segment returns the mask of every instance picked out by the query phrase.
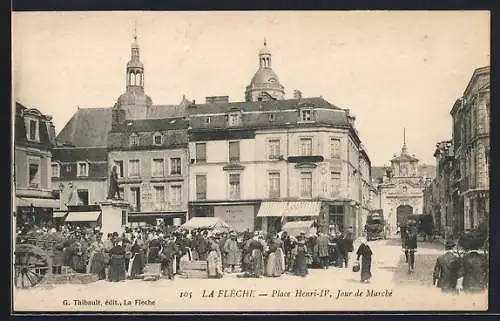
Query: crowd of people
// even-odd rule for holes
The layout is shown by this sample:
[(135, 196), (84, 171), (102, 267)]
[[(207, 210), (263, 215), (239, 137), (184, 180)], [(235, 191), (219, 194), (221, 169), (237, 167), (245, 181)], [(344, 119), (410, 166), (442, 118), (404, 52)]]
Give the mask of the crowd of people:
[[(180, 264), (181, 260), (196, 261), (207, 261), (208, 277), (221, 278), (225, 274), (238, 273), (240, 277), (278, 277), (286, 273), (306, 277), (309, 268), (327, 268), (331, 266), (347, 268), (349, 264), (349, 253), (353, 251), (353, 233), (351, 228), (342, 233), (336, 232), (331, 234), (319, 233), (308, 235), (304, 232), (297, 236), (290, 235), (285, 231), (277, 233), (251, 232), (239, 232), (232, 231), (222, 232), (205, 229), (185, 230), (162, 226), (146, 226), (126, 229), (121, 233), (116, 232), (103, 235), (99, 228), (85, 228), (77, 225), (65, 224), (57, 227), (45, 226), (17, 230), (18, 243), (26, 242), (30, 239), (45, 240), (51, 244), (49, 253), (52, 261), (52, 273), (59, 274), (65, 266), (78, 273), (88, 273), (97, 275), (98, 279), (113, 282), (143, 277), (147, 264), (158, 264), (162, 275), (169, 279), (174, 279), (174, 275), (180, 272)], [(362, 253), (358, 252), (358, 256), (367, 257), (367, 251), (362, 249)], [(363, 264), (365, 270), (369, 271), (371, 264)], [(368, 276), (362, 280), (369, 280)]]

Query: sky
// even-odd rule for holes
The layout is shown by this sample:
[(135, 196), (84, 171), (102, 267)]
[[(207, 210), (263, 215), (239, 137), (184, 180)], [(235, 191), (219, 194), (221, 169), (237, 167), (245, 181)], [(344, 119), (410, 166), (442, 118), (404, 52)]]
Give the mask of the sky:
[(435, 164), (433, 155), (437, 141), (451, 139), (451, 107), (463, 93), (475, 69), (490, 64), (490, 16), (488, 11), (340, 11), (215, 12), (13, 12), (13, 99), (29, 107), (34, 107), (51, 116), (58, 132), (63, 128), (78, 108), (111, 107), (125, 90), (125, 66), (130, 57), (130, 48), (136, 28), (145, 70), (145, 90), (155, 104), (179, 104), (183, 96), (203, 103), (206, 96), (228, 95), (231, 101), (243, 101), (245, 88), (258, 68), (258, 52), (265, 38), (272, 53), (272, 66), (285, 90), (285, 98), (292, 98), (294, 89), (300, 90), (304, 97), (322, 97), (337, 106), (349, 109), (356, 117), (356, 127), (374, 166), (383, 166), (402, 148), (404, 128), (409, 151), (426, 164)]

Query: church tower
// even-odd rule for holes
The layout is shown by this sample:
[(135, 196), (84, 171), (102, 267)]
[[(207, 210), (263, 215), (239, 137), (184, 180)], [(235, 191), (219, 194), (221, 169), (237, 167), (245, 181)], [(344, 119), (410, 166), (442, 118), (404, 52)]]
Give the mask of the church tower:
[(280, 100), (284, 99), (284, 88), (280, 83), (278, 77), (271, 67), (272, 63), (272, 56), (270, 51), (267, 46), (267, 41), (264, 39), (264, 47), (259, 52), (259, 68), (253, 77), (250, 83), (246, 88), (245, 97), (245, 101), (259, 101)]
[(134, 31), (134, 39), (131, 48), (131, 56), (126, 66), (126, 90), (124, 94), (120, 95), (113, 109), (113, 123), (122, 122), (126, 119), (127, 120), (146, 119), (149, 114), (149, 110), (152, 104), (151, 98), (145, 94), (144, 87), (144, 66), (140, 59), (140, 49), (137, 38), (137, 33)]
[(407, 178), (415, 178), (419, 176), (418, 169), (419, 161), (415, 156), (408, 154), (408, 149), (406, 143), (406, 134), (404, 128), (403, 135), (403, 144), (401, 150), (400, 156), (396, 156), (391, 160), (392, 168), (392, 172), (394, 177)]

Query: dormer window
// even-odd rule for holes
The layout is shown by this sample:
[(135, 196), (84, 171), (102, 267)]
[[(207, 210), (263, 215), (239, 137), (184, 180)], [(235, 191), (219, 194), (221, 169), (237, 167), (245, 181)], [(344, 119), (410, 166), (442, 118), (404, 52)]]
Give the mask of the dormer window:
[(87, 177), (89, 172), (89, 164), (86, 162), (78, 162), (77, 176), (80, 177)]
[(32, 118), (27, 118), (29, 117), (25, 118), (26, 129), (27, 139), (30, 141), (38, 142), (40, 141), (39, 130), (39, 120)]
[(241, 122), (241, 114), (238, 112), (234, 113), (230, 113), (228, 119), (228, 125), (231, 126), (239, 126)]
[(153, 136), (153, 144), (156, 145), (162, 145), (163, 143), (163, 138), (162, 134), (157, 132)]
[(301, 121), (313, 121), (313, 110), (310, 108), (303, 108), (305, 109), (301, 109), (300, 112)]
[(129, 137), (129, 145), (132, 146), (138, 146), (139, 144), (139, 137), (136, 133), (132, 133)]
[(269, 121), (275, 121), (276, 117), (277, 116), (273, 113), (270, 113), (269, 116)]
[(209, 115), (207, 118), (206, 116), (205, 123), (206, 125), (207, 123), (207, 125), (211, 123), (211, 118)]
[(57, 163), (52, 163), (51, 166), (51, 176), (52, 178), (56, 178), (60, 177), (60, 165)]

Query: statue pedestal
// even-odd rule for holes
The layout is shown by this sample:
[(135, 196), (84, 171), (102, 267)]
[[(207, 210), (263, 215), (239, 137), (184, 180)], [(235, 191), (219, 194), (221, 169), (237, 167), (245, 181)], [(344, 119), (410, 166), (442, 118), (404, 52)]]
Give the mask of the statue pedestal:
[(102, 224), (101, 231), (105, 236), (109, 233), (118, 232), (120, 235), (123, 230), (124, 226), (128, 224), (128, 214), (131, 207), (129, 203), (123, 200), (113, 199), (108, 199), (100, 202), (102, 214), (101, 218), (102, 220)]

